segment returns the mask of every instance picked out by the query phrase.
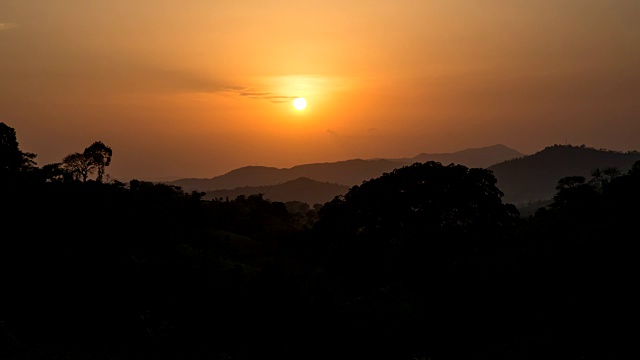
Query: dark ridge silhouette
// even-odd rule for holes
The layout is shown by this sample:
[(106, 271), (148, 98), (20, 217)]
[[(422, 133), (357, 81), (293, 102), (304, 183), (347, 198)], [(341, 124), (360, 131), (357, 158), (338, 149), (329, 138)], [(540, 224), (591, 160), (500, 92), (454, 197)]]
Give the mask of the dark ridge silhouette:
[(349, 188), (348, 186), (334, 183), (316, 181), (308, 178), (300, 178), (275, 185), (263, 186), (248, 186), (231, 189), (215, 190), (206, 192), (203, 199), (207, 200), (221, 198), (228, 198), (233, 199), (241, 195), (247, 196), (257, 194), (262, 194), (265, 199), (272, 201), (284, 202), (295, 201), (301, 201), (310, 205), (319, 204), (323, 204), (331, 200), (336, 196), (345, 194)]
[(317, 181), (335, 183), (350, 186), (380, 175), (405, 164), (386, 160), (369, 160), (356, 159), (330, 163), (320, 163), (300, 165), (290, 168), (278, 168), (259, 166), (248, 166), (233, 170), (223, 175), (209, 179), (181, 179), (170, 182), (170, 184), (179, 186), (188, 191), (207, 191), (225, 189), (230, 189), (247, 186), (264, 186), (275, 185), (303, 177), (309, 178)]
[(278, 168), (259, 166), (248, 166), (233, 170), (223, 175), (207, 179), (200, 179), (188, 178), (175, 180), (166, 183), (179, 186), (187, 191), (207, 191), (225, 189), (230, 189), (247, 186), (262, 186), (275, 185), (302, 177), (310, 178), (317, 181), (335, 183), (349, 186), (358, 185), (367, 180), (380, 176), (384, 173), (416, 162), (437, 161), (447, 164), (452, 163), (472, 167), (482, 167), (523, 155), (518, 152), (503, 145), (497, 145), (488, 147), (473, 149), (468, 149), (453, 153), (433, 154), (421, 154), (412, 158), (392, 159), (357, 159), (335, 162), (304, 164), (288, 168)]
[(187, 191), (207, 191), (221, 189), (231, 189), (243, 186), (256, 186), (273, 185), (285, 182), (291, 180), (285, 170), (280, 168), (261, 166), (246, 166), (231, 171), (223, 175), (212, 178), (186, 178), (174, 180), (166, 183), (179, 186)]
[(412, 158), (389, 159), (391, 160), (403, 162), (411, 164), (417, 162), (437, 161), (443, 164), (451, 164), (449, 163), (460, 164), (472, 168), (486, 168), (492, 165), (511, 159), (519, 158), (526, 155), (513, 149), (501, 144), (479, 148), (466, 149), (452, 153), (422, 153)]
[(553, 145), (546, 148), (534, 154), (502, 162), (488, 167), (495, 175), (498, 180), (498, 186), (505, 194), (504, 201), (516, 204), (520, 206), (531, 202), (551, 200), (556, 191), (555, 187), (559, 178), (573, 175), (589, 177), (593, 170), (614, 167), (623, 172), (627, 171), (635, 161), (640, 160), (640, 153), (634, 151), (630, 152), (622, 152), (581, 146), (563, 145)]

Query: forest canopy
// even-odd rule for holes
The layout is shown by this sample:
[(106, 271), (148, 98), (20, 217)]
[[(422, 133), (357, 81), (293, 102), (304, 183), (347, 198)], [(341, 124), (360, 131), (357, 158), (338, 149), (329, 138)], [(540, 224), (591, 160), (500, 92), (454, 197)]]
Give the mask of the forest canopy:
[(0, 193), (1, 221), (0, 260), (4, 294), (0, 314), (0, 357), (15, 359), (56, 358), (79, 359), (246, 359), (267, 358), (294, 359), (361, 358), (426, 359), (545, 358), (552, 352), (566, 359), (621, 356), (631, 337), (622, 326), (635, 306), (632, 290), (634, 264), (632, 235), (640, 212), (640, 161), (626, 173), (612, 168), (595, 169), (590, 178), (578, 176), (559, 178), (554, 199), (530, 216), (521, 216), (513, 205), (502, 202), (503, 195), (491, 170), (434, 162), (414, 163), (352, 187), (345, 195), (314, 207), (302, 203), (269, 201), (260, 194), (204, 200), (201, 192), (185, 193), (180, 187), (138, 180), (123, 183), (109, 178), (108, 167), (117, 158), (111, 148), (99, 140), (55, 163), (37, 167), (36, 154), (21, 151), (14, 128), (0, 122)]

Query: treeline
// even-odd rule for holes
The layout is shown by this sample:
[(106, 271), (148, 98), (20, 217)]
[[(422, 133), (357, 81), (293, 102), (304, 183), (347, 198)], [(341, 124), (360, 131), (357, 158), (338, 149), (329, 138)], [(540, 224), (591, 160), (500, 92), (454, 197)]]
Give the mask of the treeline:
[(2, 303), (0, 307), (0, 357), (10, 359), (301, 359), (459, 359), (620, 358), (633, 340), (625, 325), (633, 322), (636, 221), (640, 216), (640, 161), (625, 174), (612, 168), (594, 171), (590, 179), (578, 176), (559, 179), (554, 202), (525, 217), (512, 205), (504, 203), (491, 170), (435, 162), (415, 163), (353, 187), (344, 195), (313, 209), (304, 203), (267, 201), (259, 194), (228, 199), (202, 200), (203, 194), (164, 184), (134, 180), (126, 184), (110, 179), (106, 171), (113, 155), (110, 148), (99, 141), (51, 166), (37, 167), (36, 155), (20, 151), (14, 129), (0, 122), (0, 272), (2, 276)]

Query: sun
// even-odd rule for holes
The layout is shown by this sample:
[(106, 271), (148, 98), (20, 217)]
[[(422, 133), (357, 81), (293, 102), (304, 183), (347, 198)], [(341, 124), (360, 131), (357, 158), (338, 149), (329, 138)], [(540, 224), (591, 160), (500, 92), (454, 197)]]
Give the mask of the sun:
[(305, 99), (301, 97), (297, 97), (293, 102), (293, 106), (298, 110), (303, 110), (306, 108), (307, 104), (306, 99)]

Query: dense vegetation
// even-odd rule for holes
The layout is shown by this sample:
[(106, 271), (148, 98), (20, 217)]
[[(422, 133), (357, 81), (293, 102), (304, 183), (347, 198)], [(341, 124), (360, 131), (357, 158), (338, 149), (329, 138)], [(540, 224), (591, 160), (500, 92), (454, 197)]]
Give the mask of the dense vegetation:
[(594, 171), (590, 179), (578, 175), (559, 179), (553, 202), (529, 216), (521, 216), (513, 205), (504, 203), (491, 170), (435, 162), (415, 163), (352, 187), (346, 195), (311, 209), (306, 203), (267, 201), (259, 194), (228, 199), (203, 200), (203, 193), (186, 193), (176, 186), (133, 180), (127, 184), (110, 180), (106, 172), (113, 154), (108, 146), (99, 141), (57, 163), (38, 167), (35, 154), (21, 152), (14, 129), (0, 122), (0, 271), (3, 280), (0, 313), (0, 357), (8, 359), (388, 359), (461, 359), (620, 358), (632, 340), (624, 325), (633, 325), (636, 220), (640, 217), (640, 161), (625, 174), (612, 168)]

